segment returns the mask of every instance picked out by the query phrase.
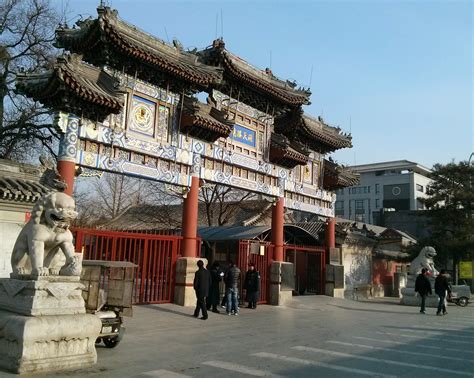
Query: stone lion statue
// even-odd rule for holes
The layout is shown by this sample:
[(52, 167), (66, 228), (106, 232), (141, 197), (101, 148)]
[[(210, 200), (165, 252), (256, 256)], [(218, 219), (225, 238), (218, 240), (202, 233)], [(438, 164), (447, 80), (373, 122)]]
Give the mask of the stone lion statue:
[(32, 211), (31, 218), (21, 231), (15, 243), (11, 259), (13, 275), (29, 275), (33, 278), (40, 276), (57, 275), (80, 275), (81, 263), (76, 258), (72, 234), (69, 229), (70, 224), (77, 216), (74, 199), (65, 193), (54, 191), (45, 195), (37, 201)]
[(420, 274), (422, 269), (425, 268), (427, 269), (429, 274), (433, 276), (437, 276), (438, 272), (435, 267), (433, 258), (437, 255), (435, 250), (432, 246), (427, 246), (422, 248), (418, 256), (411, 262), (410, 267), (410, 275), (416, 275)]

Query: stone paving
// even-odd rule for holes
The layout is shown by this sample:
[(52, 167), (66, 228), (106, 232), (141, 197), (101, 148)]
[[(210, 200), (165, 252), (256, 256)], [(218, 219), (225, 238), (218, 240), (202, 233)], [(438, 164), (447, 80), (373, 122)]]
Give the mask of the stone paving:
[(447, 316), (437, 317), (433, 308), (425, 315), (419, 314), (419, 308), (398, 305), (398, 299), (385, 298), (367, 301), (342, 300), (323, 296), (294, 297), (292, 307), (259, 306), (257, 310), (241, 309), (239, 317), (211, 313), (207, 321), (192, 318), (193, 309), (167, 304), (134, 307), (134, 318), (126, 318), (127, 332), (121, 344), (114, 349), (98, 347), (98, 364), (86, 370), (37, 375), (34, 377), (83, 377), (87, 376), (108, 377), (230, 377), (253, 376), (324, 377), (356, 377), (361, 376), (384, 377), (474, 377), (474, 304), (463, 308), (453, 305), (449, 306)]

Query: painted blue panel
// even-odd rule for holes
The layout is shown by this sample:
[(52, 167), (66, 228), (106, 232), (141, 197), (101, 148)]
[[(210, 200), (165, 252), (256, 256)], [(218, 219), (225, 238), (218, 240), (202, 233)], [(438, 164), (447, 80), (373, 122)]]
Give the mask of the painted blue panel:
[(141, 101), (155, 106), (156, 104), (156, 102), (154, 102), (140, 96), (134, 95), (133, 94), (133, 98), (139, 101)]
[(256, 133), (255, 131), (237, 124), (235, 124), (233, 128), (233, 131), (230, 138), (237, 142), (238, 142), (254, 147), (256, 146)]

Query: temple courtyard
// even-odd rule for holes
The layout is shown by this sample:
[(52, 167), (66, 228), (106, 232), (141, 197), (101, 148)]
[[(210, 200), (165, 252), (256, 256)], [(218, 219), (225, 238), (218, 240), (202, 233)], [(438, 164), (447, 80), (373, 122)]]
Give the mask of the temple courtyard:
[[(98, 364), (88, 369), (51, 374), (33, 375), (37, 377), (65, 376), (130, 377), (236, 377), (240, 376), (341, 377), (373, 376), (378, 377), (438, 377), (474, 376), (474, 306), (470, 304), (463, 308), (453, 305), (448, 306), (448, 316), (437, 317), (433, 308), (428, 309), (426, 316), (419, 314), (419, 308), (399, 305), (396, 298), (383, 298), (366, 301), (343, 300), (322, 296), (295, 297), (291, 308), (262, 305), (255, 310), (243, 308), (239, 316), (211, 313), (206, 321), (191, 317), (193, 309), (169, 304), (140, 306), (134, 307), (134, 317), (125, 319), (127, 331), (123, 340), (114, 350), (98, 345)], [(0, 372), (0, 376), (14, 376), (7, 373)]]

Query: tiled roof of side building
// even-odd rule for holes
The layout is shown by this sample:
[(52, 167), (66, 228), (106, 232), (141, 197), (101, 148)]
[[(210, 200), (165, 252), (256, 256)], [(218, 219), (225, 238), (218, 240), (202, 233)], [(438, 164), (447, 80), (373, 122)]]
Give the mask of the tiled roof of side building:
[(7, 160), (0, 159), (0, 201), (34, 204), (39, 198), (50, 191), (50, 189), (39, 183), (41, 172), (37, 167), (27, 164), (22, 164)]

